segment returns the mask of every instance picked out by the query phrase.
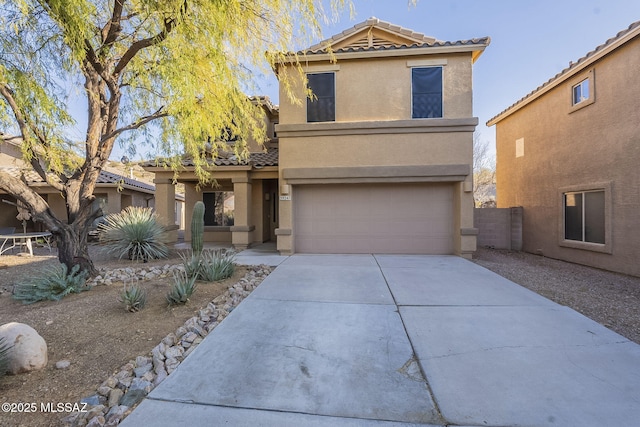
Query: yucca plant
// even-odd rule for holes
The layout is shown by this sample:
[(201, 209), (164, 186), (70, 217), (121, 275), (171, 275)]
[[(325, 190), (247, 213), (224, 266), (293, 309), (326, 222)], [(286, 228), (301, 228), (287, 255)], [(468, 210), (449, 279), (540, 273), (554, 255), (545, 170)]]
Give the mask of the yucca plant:
[(196, 289), (196, 276), (189, 277), (185, 272), (179, 271), (174, 271), (174, 283), (166, 296), (167, 302), (171, 305), (185, 304)]
[(9, 351), (11, 347), (6, 341), (4, 337), (0, 337), (0, 379), (6, 374), (8, 368), (9, 362)]
[(60, 264), (55, 267), (44, 272), (27, 282), (17, 284), (14, 288), (13, 298), (21, 301), (25, 304), (29, 304), (44, 300), (59, 300), (71, 293), (79, 293), (91, 289), (91, 286), (86, 284), (87, 272), (80, 272), (80, 265), (75, 265), (69, 273), (66, 264)]
[(191, 251), (187, 251), (178, 253), (182, 261), (184, 268), (185, 272), (188, 277), (198, 277), (200, 273), (201, 263), (201, 254)]
[(119, 297), (119, 301), (124, 305), (126, 310), (130, 312), (136, 312), (140, 310), (144, 307), (146, 303), (146, 299), (147, 295), (145, 290), (137, 284), (133, 284), (128, 286), (125, 283), (123, 291)]
[(108, 215), (103, 223), (98, 226), (101, 241), (105, 243), (108, 253), (117, 255), (120, 260), (126, 255), (130, 260), (141, 260), (146, 262), (150, 259), (166, 258), (169, 252), (166, 243), (167, 236), (165, 229), (158, 221), (157, 215), (149, 208), (129, 206), (119, 213)]
[(200, 272), (199, 276), (202, 280), (209, 281), (217, 281), (225, 279), (233, 275), (235, 268), (235, 253), (231, 252), (226, 252), (222, 250), (207, 250), (202, 252), (201, 259)]

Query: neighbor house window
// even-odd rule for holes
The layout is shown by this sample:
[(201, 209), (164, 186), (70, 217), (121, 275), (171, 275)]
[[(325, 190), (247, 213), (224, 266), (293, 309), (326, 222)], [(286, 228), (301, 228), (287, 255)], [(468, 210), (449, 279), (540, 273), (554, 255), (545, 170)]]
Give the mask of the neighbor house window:
[(329, 72), (327, 73), (321, 73), (307, 74), (308, 86), (312, 93), (311, 98), (307, 98), (307, 122), (326, 122), (335, 121), (335, 73)]
[(589, 82), (589, 78), (588, 78), (573, 86), (572, 90), (573, 98), (573, 106), (583, 102), (589, 100), (590, 96)]
[(418, 67), (412, 69), (412, 118), (439, 118), (443, 117), (443, 90), (442, 67)]
[(203, 202), (205, 206), (204, 225), (207, 226), (232, 226), (234, 223), (234, 192), (208, 192), (203, 194)]
[(590, 243), (605, 244), (605, 190), (599, 190), (597, 191), (569, 192), (564, 194), (564, 239), (574, 241)]

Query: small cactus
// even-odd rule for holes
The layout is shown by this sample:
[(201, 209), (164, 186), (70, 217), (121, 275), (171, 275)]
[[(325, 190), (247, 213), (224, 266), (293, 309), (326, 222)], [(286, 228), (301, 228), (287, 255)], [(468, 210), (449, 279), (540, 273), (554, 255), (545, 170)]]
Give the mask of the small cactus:
[(204, 221), (205, 205), (201, 200), (195, 203), (193, 212), (192, 216), (191, 227), (191, 245), (193, 253), (199, 256), (202, 251), (203, 247)]

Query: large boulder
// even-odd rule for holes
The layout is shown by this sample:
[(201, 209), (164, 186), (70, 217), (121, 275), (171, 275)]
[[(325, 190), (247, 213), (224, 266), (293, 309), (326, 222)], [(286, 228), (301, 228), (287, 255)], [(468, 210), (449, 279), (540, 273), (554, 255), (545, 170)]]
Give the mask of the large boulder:
[(18, 374), (40, 369), (46, 367), (48, 360), (46, 342), (33, 328), (25, 324), (11, 322), (0, 326), (0, 337), (3, 337), (6, 344), (11, 347), (8, 353), (8, 366), (7, 373), (12, 374)]

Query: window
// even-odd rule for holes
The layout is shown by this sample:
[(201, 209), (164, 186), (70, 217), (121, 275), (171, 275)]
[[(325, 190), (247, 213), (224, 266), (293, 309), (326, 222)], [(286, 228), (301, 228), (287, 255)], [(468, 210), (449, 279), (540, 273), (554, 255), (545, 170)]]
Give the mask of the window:
[(572, 91), (573, 97), (572, 105), (576, 105), (583, 102), (588, 100), (590, 97), (589, 82), (589, 78), (588, 78), (573, 86)]
[(330, 72), (326, 73), (307, 74), (308, 88), (312, 91), (313, 97), (307, 99), (307, 122), (324, 122), (335, 121), (335, 73)]
[(412, 68), (412, 118), (439, 118), (443, 117), (443, 100), (442, 67), (421, 67), (419, 68)]
[(203, 202), (205, 206), (204, 225), (207, 226), (232, 226), (234, 223), (234, 196), (233, 192), (211, 192), (207, 193), (203, 193)]
[(604, 190), (593, 191), (575, 192), (564, 193), (564, 239), (574, 241), (590, 243), (605, 244), (605, 194)]

